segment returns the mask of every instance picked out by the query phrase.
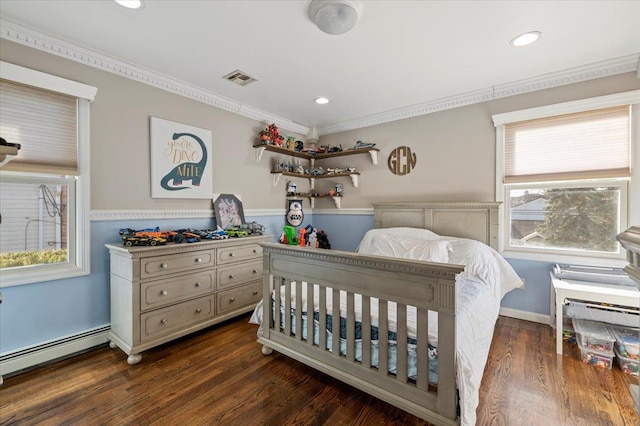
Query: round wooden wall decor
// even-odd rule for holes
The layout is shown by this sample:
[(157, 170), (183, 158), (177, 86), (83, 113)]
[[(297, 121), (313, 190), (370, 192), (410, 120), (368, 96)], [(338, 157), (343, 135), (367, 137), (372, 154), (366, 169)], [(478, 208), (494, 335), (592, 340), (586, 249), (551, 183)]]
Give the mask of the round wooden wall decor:
[(415, 168), (417, 158), (415, 153), (412, 153), (410, 147), (404, 146), (399, 146), (390, 152), (387, 163), (389, 170), (396, 175), (405, 175), (410, 173), (413, 168)]

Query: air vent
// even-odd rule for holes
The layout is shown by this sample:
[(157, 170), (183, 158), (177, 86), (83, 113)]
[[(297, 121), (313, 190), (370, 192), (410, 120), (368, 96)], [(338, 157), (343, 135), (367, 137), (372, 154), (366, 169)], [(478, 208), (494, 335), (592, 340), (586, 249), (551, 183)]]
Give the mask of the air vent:
[(243, 86), (258, 80), (239, 70), (236, 70), (228, 74), (223, 77), (225, 79), (241, 86)]

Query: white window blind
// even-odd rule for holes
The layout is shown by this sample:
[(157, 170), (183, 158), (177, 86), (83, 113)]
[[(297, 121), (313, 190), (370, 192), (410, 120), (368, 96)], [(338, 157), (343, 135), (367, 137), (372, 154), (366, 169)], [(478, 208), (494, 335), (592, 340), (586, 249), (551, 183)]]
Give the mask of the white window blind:
[(622, 106), (506, 124), (505, 129), (505, 168), (504, 183), (515, 183), (586, 179), (630, 177), (630, 105)]
[(15, 171), (67, 175), (78, 175), (77, 147), (78, 143), (77, 102), (76, 97), (53, 92), (0, 79), (0, 134), (7, 142), (20, 144), (21, 148), (14, 159), (3, 167), (3, 171)]

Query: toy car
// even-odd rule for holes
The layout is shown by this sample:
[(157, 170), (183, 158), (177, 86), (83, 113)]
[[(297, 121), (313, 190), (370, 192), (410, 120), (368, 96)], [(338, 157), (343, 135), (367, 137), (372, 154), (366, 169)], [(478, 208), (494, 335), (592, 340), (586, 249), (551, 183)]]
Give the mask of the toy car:
[(197, 242), (202, 240), (201, 236), (195, 233), (190, 229), (179, 229), (174, 231), (175, 232), (183, 236), (185, 241), (188, 243), (192, 243)]
[(258, 235), (262, 235), (264, 233), (265, 227), (257, 222), (254, 221), (250, 223), (245, 223), (240, 225), (240, 229), (247, 231), (248, 234)]
[(227, 233), (229, 237), (246, 237), (250, 234), (248, 232), (239, 228), (229, 228), (231, 229), (226, 229), (226, 233)]
[(128, 247), (135, 246), (139, 246), (150, 245), (148, 246), (164, 245), (167, 243), (167, 239), (156, 237), (152, 237), (129, 235), (122, 235), (121, 237), (123, 244)]

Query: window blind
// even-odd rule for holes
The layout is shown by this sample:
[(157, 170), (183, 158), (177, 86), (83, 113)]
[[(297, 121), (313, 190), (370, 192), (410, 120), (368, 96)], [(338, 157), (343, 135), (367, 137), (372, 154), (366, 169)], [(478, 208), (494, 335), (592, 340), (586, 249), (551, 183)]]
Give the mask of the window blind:
[(507, 124), (505, 124), (505, 170), (504, 183), (515, 183), (626, 177), (630, 177), (630, 105), (608, 108)]
[(0, 79), (0, 134), (7, 142), (20, 144), (21, 148), (14, 159), (3, 166), (2, 170), (67, 175), (78, 175), (77, 147), (78, 143), (77, 108), (77, 98)]

